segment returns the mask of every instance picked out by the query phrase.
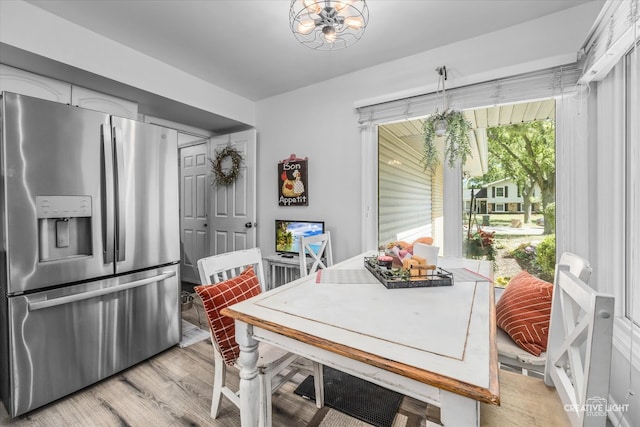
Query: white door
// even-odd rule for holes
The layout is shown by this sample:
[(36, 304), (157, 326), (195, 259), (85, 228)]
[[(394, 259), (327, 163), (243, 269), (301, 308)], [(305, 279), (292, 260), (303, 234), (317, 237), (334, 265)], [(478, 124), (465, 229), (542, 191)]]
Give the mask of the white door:
[[(227, 135), (211, 137), (211, 158), (215, 160), (216, 152), (230, 144), (240, 152), (243, 158), (239, 176), (235, 182), (227, 186), (212, 187), (211, 203), (210, 240), (212, 254), (216, 254), (243, 249), (256, 247), (256, 130), (250, 130)], [(226, 158), (222, 164), (223, 170), (231, 166), (231, 158)]]
[(208, 181), (209, 165), (207, 158), (207, 140), (199, 144), (186, 147), (180, 149), (180, 200), (181, 222), (181, 244), (182, 248), (181, 265), (181, 272), (182, 280), (191, 283), (200, 283), (197, 268), (197, 260), (207, 256), (209, 252), (208, 219), (208, 201), (209, 185)]

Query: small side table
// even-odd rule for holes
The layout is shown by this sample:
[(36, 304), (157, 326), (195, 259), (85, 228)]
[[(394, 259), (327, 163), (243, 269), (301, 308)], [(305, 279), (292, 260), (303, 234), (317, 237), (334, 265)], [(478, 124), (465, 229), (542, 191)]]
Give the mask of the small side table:
[[(266, 272), (268, 274), (267, 281), (267, 289), (271, 289), (294, 280), (300, 277), (300, 265), (299, 256), (295, 255), (292, 257), (284, 257), (279, 254), (274, 254), (262, 258), (267, 265)], [(307, 261), (307, 269), (313, 262), (310, 257)]]

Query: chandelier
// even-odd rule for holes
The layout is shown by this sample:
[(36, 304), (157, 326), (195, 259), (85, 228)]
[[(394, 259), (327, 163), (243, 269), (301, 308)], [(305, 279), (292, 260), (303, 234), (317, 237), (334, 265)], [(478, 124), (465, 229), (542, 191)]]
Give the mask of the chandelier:
[(292, 0), (290, 8), (290, 27), (297, 40), (309, 48), (317, 50), (336, 50), (348, 47), (358, 41), (363, 35), (368, 22), (369, 14), (365, 0), (344, 0), (340, 1), (318, 0)]

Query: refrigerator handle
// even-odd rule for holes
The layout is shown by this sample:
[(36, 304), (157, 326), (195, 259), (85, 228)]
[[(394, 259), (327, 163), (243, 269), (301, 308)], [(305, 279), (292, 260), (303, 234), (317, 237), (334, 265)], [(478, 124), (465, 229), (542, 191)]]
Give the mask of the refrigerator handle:
[(103, 124), (101, 127), (101, 133), (103, 153), (103, 168), (102, 185), (103, 187), (101, 204), (102, 208), (102, 242), (104, 263), (106, 264), (114, 262), (114, 204), (113, 161), (113, 153), (110, 127)]
[(33, 311), (58, 306), (118, 292), (146, 285), (150, 283), (159, 282), (168, 278), (177, 275), (175, 270), (163, 271), (159, 275), (122, 284), (106, 288), (98, 289), (91, 291), (55, 298), (50, 300), (34, 301), (29, 301), (28, 304), (29, 310)]
[(116, 245), (115, 252), (117, 261), (125, 261), (126, 231), (126, 204), (125, 175), (124, 149), (123, 144), (122, 130), (117, 127), (113, 127), (115, 147), (116, 192), (117, 190), (116, 199), (116, 229), (115, 233), (116, 237)]

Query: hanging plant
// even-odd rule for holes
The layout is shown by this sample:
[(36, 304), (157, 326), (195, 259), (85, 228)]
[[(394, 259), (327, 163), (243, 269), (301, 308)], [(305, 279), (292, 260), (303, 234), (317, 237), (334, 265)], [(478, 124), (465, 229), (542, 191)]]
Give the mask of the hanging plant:
[(435, 69), (439, 76), (438, 91), (442, 86), (442, 94), (443, 112), (436, 111), (434, 114), (426, 118), (423, 125), (423, 132), (424, 146), (422, 162), (424, 169), (434, 173), (440, 162), (438, 151), (434, 141), (437, 136), (445, 136), (445, 152), (444, 157), (450, 167), (454, 167), (457, 161), (460, 161), (463, 165), (471, 154), (471, 146), (469, 134), (472, 129), (471, 123), (463, 117), (462, 112), (448, 109), (446, 95), (445, 82), (447, 79), (447, 71), (446, 66), (442, 66)]
[[(437, 149), (435, 143), (435, 138), (444, 132), (445, 142), (445, 159), (450, 167), (454, 166), (458, 160), (463, 164), (471, 154), (471, 144), (469, 134), (472, 129), (471, 123), (463, 117), (462, 112), (455, 110), (446, 110), (441, 113), (437, 112), (425, 119), (423, 126), (424, 149), (422, 163), (425, 169), (434, 173), (436, 168), (440, 162)], [(441, 130), (443, 126), (445, 130)]]
[[(213, 178), (212, 185), (217, 187), (224, 186), (228, 186), (234, 183), (240, 175), (240, 169), (243, 159), (242, 154), (233, 146), (229, 144), (223, 148), (215, 151), (215, 159), (209, 159), (211, 164), (211, 170), (213, 174)], [(227, 169), (223, 168), (223, 162), (229, 157), (231, 161), (231, 168)]]
[(423, 124), (423, 131), (424, 145), (422, 163), (425, 170), (430, 170), (433, 174), (439, 163), (438, 151), (434, 142), (435, 136), (435, 120), (425, 120)]

